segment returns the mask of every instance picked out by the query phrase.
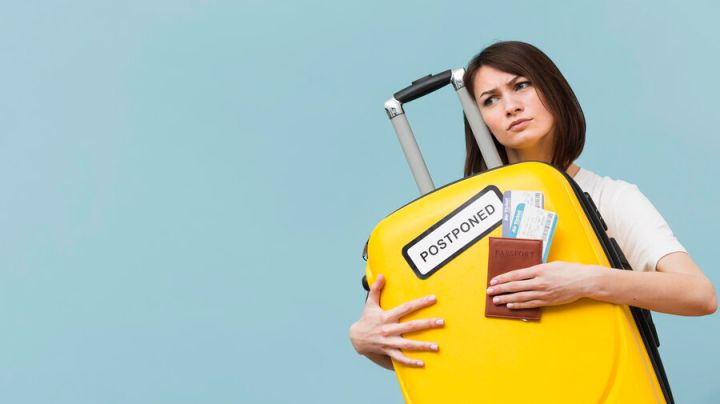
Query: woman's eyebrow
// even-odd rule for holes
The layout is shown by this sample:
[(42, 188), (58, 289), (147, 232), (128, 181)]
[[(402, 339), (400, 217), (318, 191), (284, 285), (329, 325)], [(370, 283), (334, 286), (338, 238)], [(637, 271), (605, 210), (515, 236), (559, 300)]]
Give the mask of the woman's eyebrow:
[[(478, 98), (480, 98), (486, 94), (490, 94), (496, 92), (497, 89), (493, 88), (495, 89), (492, 89), (482, 92)], [(512, 86), (521, 76), (514, 76), (507, 84), (508, 86)]]

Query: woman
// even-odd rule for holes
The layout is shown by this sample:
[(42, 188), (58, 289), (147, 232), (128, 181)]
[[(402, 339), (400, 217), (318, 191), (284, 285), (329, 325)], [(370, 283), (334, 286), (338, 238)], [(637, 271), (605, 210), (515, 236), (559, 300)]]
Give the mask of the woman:
[[(582, 111), (572, 90), (553, 62), (536, 47), (522, 42), (501, 42), (489, 46), (470, 61), (463, 80), (476, 102), (505, 164), (534, 160), (547, 162), (568, 173), (595, 201), (609, 228), (608, 233), (617, 240), (635, 271), (613, 270), (599, 266), (557, 261), (513, 271), (492, 279), (487, 292), (497, 304), (505, 304), (512, 309), (529, 308), (570, 303), (584, 297), (612, 303), (630, 305), (660, 312), (692, 316), (713, 314), (717, 309), (715, 289), (676, 238), (663, 218), (635, 185), (595, 174), (574, 164), (583, 149), (585, 137), (585, 123)], [(402, 334), (444, 326), (443, 319), (433, 318), (401, 322), (402, 317), (436, 303), (436, 298), (430, 296), (414, 300), (387, 311), (382, 310), (379, 305), (384, 282), (380, 274), (371, 288), (361, 318), (350, 327), (350, 338), (356, 350), (381, 366), (392, 369), (391, 358), (407, 366), (422, 367), (424, 362), (410, 359), (402, 351), (436, 351), (440, 348), (435, 343), (404, 338)], [(465, 120), (467, 154), (464, 173), (466, 177), (485, 171), (487, 167), (480, 153), (469, 126)]]

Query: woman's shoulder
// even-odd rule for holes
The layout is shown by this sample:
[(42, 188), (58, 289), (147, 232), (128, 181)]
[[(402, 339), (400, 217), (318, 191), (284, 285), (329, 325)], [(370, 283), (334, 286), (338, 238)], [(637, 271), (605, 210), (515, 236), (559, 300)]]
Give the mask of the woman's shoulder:
[(581, 168), (575, 176), (576, 181), (581, 188), (590, 195), (601, 214), (607, 222), (615, 222), (614, 228), (618, 229), (622, 227), (622, 223), (634, 223), (638, 221), (656, 220), (659, 214), (652, 203), (634, 183), (608, 176), (601, 176), (589, 170)]
[(667, 222), (650, 200), (642, 193), (636, 184), (623, 180), (597, 174), (589, 170), (580, 169), (575, 177), (576, 181), (581, 188), (590, 194), (608, 226), (608, 235), (616, 239), (634, 269), (642, 271), (655, 271), (658, 260), (663, 256), (673, 251), (686, 251), (673, 234)]
[(650, 211), (654, 210), (652, 204), (635, 183), (613, 177), (600, 175), (590, 170), (581, 168), (574, 178), (582, 190), (588, 193), (606, 221), (619, 222), (631, 221), (642, 218)]
[(577, 173), (573, 178), (580, 187), (580, 188), (589, 193), (595, 199), (605, 198), (630, 191), (639, 191), (638, 186), (631, 182), (613, 177), (600, 175), (584, 167), (580, 167)]

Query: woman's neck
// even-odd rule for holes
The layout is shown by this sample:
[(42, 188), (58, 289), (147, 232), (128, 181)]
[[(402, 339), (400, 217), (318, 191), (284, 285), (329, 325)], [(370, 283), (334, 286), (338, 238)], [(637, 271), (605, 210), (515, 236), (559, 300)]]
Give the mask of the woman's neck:
[(572, 162), (566, 171), (568, 174), (569, 175), (574, 178), (577, 174), (580, 169), (581, 168), (573, 163)]
[(552, 161), (552, 154), (545, 150), (539, 148), (527, 149), (516, 149), (506, 148), (507, 158), (508, 156), (508, 162), (511, 164), (519, 162), (535, 160), (536, 161), (541, 161), (549, 163)]
[[(506, 148), (507, 157), (510, 164), (525, 161), (542, 161), (550, 164), (552, 160), (552, 153), (549, 153), (541, 149), (514, 149)], [(579, 172), (580, 167), (571, 162), (566, 171), (569, 176), (574, 177)]]

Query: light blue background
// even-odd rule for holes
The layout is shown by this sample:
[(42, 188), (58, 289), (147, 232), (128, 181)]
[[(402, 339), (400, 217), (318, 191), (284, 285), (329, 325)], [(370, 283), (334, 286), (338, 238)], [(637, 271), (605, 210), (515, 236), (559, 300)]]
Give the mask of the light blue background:
[[(720, 197), (715, 166), (720, 144), (717, 118), (720, 63), (716, 3), (566, 2), (374, 2), (177, 1), (3, 1), (0, 13), (0, 401), (4, 403), (389, 403), (402, 401), (394, 375), (357, 356), (346, 337), (363, 306), (361, 247), (374, 225), (388, 213), (416, 196), (416, 189), (381, 103), (415, 78), (466, 64), (470, 57), (496, 40), (518, 39), (536, 44), (555, 61), (577, 94), (588, 120), (588, 140), (579, 164), (601, 174), (636, 183), (663, 214), (684, 246), (717, 286), (720, 277), (716, 264), (718, 219), (713, 210)], [(719, 396), (720, 326), (716, 315), (702, 318), (656, 315), (667, 372), (678, 403), (710, 403)], [(438, 185), (461, 177), (464, 154), (460, 106), (448, 88), (406, 108)]]

